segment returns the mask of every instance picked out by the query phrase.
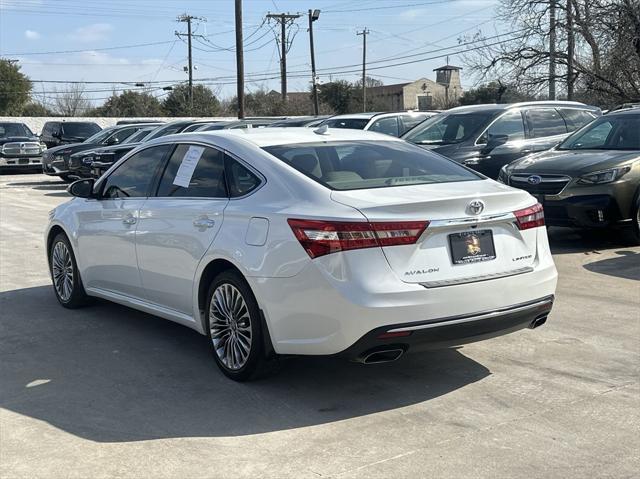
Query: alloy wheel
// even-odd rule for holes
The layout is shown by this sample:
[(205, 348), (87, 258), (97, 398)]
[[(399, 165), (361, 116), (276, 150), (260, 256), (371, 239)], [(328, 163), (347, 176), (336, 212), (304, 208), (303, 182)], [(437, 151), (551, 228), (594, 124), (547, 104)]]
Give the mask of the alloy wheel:
[(55, 290), (63, 302), (69, 301), (73, 293), (74, 274), (71, 254), (67, 246), (64, 242), (59, 241), (55, 245), (52, 254), (52, 273)]
[(247, 305), (243, 296), (235, 286), (229, 283), (222, 283), (215, 290), (212, 296), (209, 313), (211, 338), (217, 356), (224, 366), (232, 370), (238, 370), (245, 365), (250, 355), (252, 334), (251, 325), (251, 319)]

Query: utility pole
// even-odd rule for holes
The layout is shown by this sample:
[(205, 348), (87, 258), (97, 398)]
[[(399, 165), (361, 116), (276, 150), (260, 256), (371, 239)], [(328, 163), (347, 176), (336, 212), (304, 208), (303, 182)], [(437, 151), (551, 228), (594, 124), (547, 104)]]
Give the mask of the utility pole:
[(567, 21), (567, 39), (568, 43), (567, 60), (567, 99), (571, 101), (574, 95), (574, 74), (573, 61), (575, 45), (575, 41), (573, 27), (573, 21), (572, 0), (567, 0), (566, 23)]
[(242, 15), (242, 0), (235, 0), (235, 22), (236, 44), (237, 81), (238, 119), (244, 119), (244, 72), (243, 49), (243, 38)]
[(313, 22), (318, 20), (320, 14), (320, 10), (313, 10), (309, 9), (308, 14), (309, 26), (310, 48), (311, 61), (312, 77), (312, 93), (314, 112), (315, 116), (319, 115), (319, 104), (317, 86), (316, 78), (315, 57), (314, 51), (313, 28)]
[(550, 0), (549, 9), (549, 69), (549, 100), (556, 100), (556, 82), (555, 84), (556, 76), (556, 0)]
[[(188, 78), (189, 92), (189, 104), (190, 112), (194, 111), (193, 110), (193, 75), (192, 52), (192, 36), (194, 36), (192, 33), (192, 20), (206, 21), (206, 19), (185, 14), (183, 14), (177, 18), (178, 23), (179, 22), (187, 23), (187, 31), (186, 35), (188, 38), (188, 72), (189, 80)], [(176, 36), (180, 37), (186, 34), (183, 33), (175, 32)]]
[(283, 13), (277, 14), (272, 14), (270, 13), (266, 15), (266, 19), (274, 19), (281, 25), (281, 37), (280, 41), (281, 45), (280, 63), (281, 69), (281, 90), (282, 100), (286, 102), (287, 96), (286, 62), (286, 55), (288, 48), (286, 37), (286, 33), (287, 25), (293, 22), (302, 15), (298, 14), (287, 14)]
[(366, 38), (370, 31), (365, 27), (361, 32), (357, 32), (357, 36), (362, 35), (363, 37), (363, 50), (362, 71), (362, 94), (363, 112), (366, 112)]

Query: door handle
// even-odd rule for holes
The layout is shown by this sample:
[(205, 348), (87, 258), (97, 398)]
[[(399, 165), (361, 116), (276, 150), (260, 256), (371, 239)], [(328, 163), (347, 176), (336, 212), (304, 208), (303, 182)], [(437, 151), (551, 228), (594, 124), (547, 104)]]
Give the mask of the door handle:
[(211, 219), (207, 218), (199, 218), (201, 219), (194, 220), (193, 223), (194, 227), (199, 228), (211, 228), (215, 225), (215, 221)]
[(132, 225), (136, 223), (137, 221), (138, 220), (134, 217), (130, 215), (122, 219), (122, 223), (126, 225)]

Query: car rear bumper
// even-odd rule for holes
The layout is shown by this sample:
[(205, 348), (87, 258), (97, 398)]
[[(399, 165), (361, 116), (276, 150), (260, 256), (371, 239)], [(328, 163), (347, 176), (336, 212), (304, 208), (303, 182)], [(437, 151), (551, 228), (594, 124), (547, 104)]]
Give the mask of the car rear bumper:
[(374, 353), (384, 351), (397, 351), (410, 352), (451, 347), (495, 337), (526, 328), (534, 328), (544, 324), (552, 308), (554, 296), (550, 295), (544, 298), (500, 309), (412, 323), (403, 323), (377, 328), (367, 333), (354, 344), (338, 355), (363, 363)]
[[(459, 344), (480, 339), (485, 335), (498, 335), (528, 326), (536, 317), (532, 314), (516, 314), (494, 319), (484, 316), (486, 312), (500, 312), (554, 295), (557, 281), (557, 273), (548, 249), (539, 250), (533, 270), (521, 274), (482, 281), (432, 288), (420, 284), (401, 281), (391, 270), (383, 255), (370, 254), (374, 250), (357, 250), (346, 253), (352, 257), (346, 262), (337, 253), (312, 261), (297, 275), (287, 278), (257, 278), (247, 277), (265, 317), (275, 351), (280, 354), (332, 355), (360, 349), (358, 341), (368, 342), (378, 332), (396, 328), (439, 323), (437, 332), (435, 326), (424, 327), (425, 331), (409, 334), (412, 341), (434, 345)], [(487, 321), (452, 327), (451, 318), (462, 318), (476, 317), (477, 321)], [(437, 340), (440, 336), (448, 341)]]

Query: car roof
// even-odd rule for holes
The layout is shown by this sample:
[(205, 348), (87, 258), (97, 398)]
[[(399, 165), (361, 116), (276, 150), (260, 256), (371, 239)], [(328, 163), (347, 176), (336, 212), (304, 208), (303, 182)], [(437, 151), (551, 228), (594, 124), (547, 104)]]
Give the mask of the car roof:
[(290, 144), (300, 144), (316, 142), (351, 141), (364, 140), (405, 141), (382, 133), (351, 129), (328, 128), (325, 133), (317, 133), (318, 129), (299, 127), (285, 128), (270, 128), (258, 129), (233, 129), (197, 132), (184, 133), (177, 135), (171, 135), (153, 140), (153, 142), (164, 140), (180, 141), (197, 140), (206, 142), (214, 140), (218, 137), (250, 142), (259, 147)]
[(611, 111), (606, 114), (606, 117), (620, 116), (633, 115), (640, 115), (640, 108), (639, 108), (633, 107), (635, 108), (627, 108), (619, 110), (615, 110)]
[(444, 113), (454, 113), (472, 111), (502, 111), (515, 108), (530, 107), (555, 107), (576, 108), (594, 110), (599, 110), (599, 108), (579, 102), (567, 101), (532, 101), (528, 102), (524, 102), (503, 104), (489, 104), (467, 105), (457, 107), (444, 111)]

